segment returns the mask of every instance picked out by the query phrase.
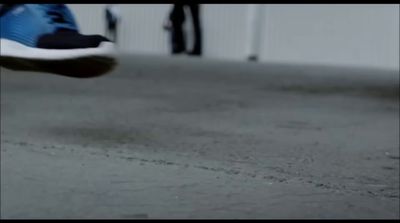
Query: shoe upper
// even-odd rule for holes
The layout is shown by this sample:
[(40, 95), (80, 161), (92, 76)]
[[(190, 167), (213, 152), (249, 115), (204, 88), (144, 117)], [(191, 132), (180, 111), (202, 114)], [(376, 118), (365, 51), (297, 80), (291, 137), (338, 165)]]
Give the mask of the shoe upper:
[(0, 14), (0, 38), (15, 41), (30, 47), (44, 48), (49, 49), (64, 49), (87, 48), (95, 47), (99, 46), (102, 41), (110, 41), (101, 35), (83, 35), (79, 33), (78, 26), (70, 10), (63, 4), (19, 4), (6, 7)]

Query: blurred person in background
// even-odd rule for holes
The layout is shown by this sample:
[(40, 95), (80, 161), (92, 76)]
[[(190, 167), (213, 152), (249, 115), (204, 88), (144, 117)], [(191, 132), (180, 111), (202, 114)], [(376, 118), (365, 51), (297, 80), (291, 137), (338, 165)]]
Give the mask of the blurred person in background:
[[(174, 4), (170, 13), (168, 19), (164, 24), (164, 29), (168, 30), (170, 31), (171, 53), (174, 54), (179, 54), (186, 53), (193, 56), (202, 56), (202, 29), (200, 17), (200, 4)], [(186, 49), (186, 33), (184, 29), (185, 15), (185, 9), (190, 12), (192, 20), (193, 30), (193, 47), (188, 52)]]
[(106, 30), (105, 35), (114, 42), (117, 43), (118, 38), (118, 26), (120, 22), (120, 11), (118, 6), (114, 4), (110, 4), (106, 6), (105, 12), (106, 26)]

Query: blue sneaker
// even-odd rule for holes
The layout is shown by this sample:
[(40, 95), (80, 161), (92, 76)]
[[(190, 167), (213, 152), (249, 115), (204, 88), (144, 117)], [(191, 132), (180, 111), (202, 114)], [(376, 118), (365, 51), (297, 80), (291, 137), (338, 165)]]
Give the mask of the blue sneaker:
[(111, 41), (104, 37), (99, 35), (84, 35), (80, 34), (75, 20), (69, 9), (63, 4), (18, 4), (14, 5), (4, 5), (0, 10), (0, 65), (13, 70), (35, 71), (52, 73), (66, 76), (83, 78), (99, 76), (108, 72), (116, 65), (116, 54), (114, 45)]

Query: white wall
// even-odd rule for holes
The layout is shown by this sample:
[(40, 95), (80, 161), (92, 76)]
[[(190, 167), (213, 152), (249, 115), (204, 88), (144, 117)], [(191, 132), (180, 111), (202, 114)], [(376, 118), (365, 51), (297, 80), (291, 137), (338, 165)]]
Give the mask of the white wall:
[(82, 33), (89, 34), (104, 34), (104, 27), (103, 29), (104, 23), (103, 18), (104, 18), (103, 14), (104, 4), (67, 4), (73, 12), (77, 20), (77, 21)]
[(223, 4), (221, 5), (214, 4), (210, 5), (204, 5), (202, 17), (204, 37), (204, 50), (205, 56), (214, 58), (242, 60), (247, 57), (246, 46), (246, 42), (248, 37), (247, 28), (247, 11), (248, 5), (240, 4), (236, 5), (232, 4)]
[(359, 5), (264, 5), (264, 18), (263, 37), (261, 52), (261, 59), (265, 61), (275, 61), (317, 64), (334, 64), (381, 67), (399, 69), (399, 5)]
[[(259, 45), (260, 61), (338, 65), (350, 65), (399, 69), (399, 5), (347, 5), (312, 5), (308, 4), (300, 5), (255, 5), (262, 10), (255, 10), (246, 4), (210, 4), (202, 6), (202, 16), (204, 36), (204, 57), (234, 60), (245, 60), (251, 52), (252, 47)], [(162, 30), (162, 23), (167, 16), (171, 6), (167, 4), (120, 4), (122, 15), (122, 20), (119, 44), (122, 51), (136, 53), (168, 55), (169, 50), (169, 37), (166, 32)], [(104, 33), (104, 4), (70, 4), (84, 33)], [(258, 30), (260, 43), (256, 45), (249, 41), (256, 39), (250, 32), (254, 30), (250, 23), (255, 21), (254, 17), (260, 19)], [(262, 15), (255, 16), (250, 13), (259, 12)]]

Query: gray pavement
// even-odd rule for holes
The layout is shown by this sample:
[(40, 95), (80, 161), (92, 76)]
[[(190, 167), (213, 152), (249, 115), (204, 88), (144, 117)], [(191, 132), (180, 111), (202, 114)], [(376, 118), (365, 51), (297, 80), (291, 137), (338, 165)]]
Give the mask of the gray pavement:
[(213, 61), (193, 58), (169, 58), (137, 55), (121, 57), (120, 66), (112, 73), (104, 77), (89, 79), (75, 79), (47, 74), (9, 71), (1, 67), (1, 218), (146, 218), (150, 219), (169, 218), (237, 219), (244, 218), (326, 218), (399, 218), (399, 74), (394, 71), (331, 67)]

